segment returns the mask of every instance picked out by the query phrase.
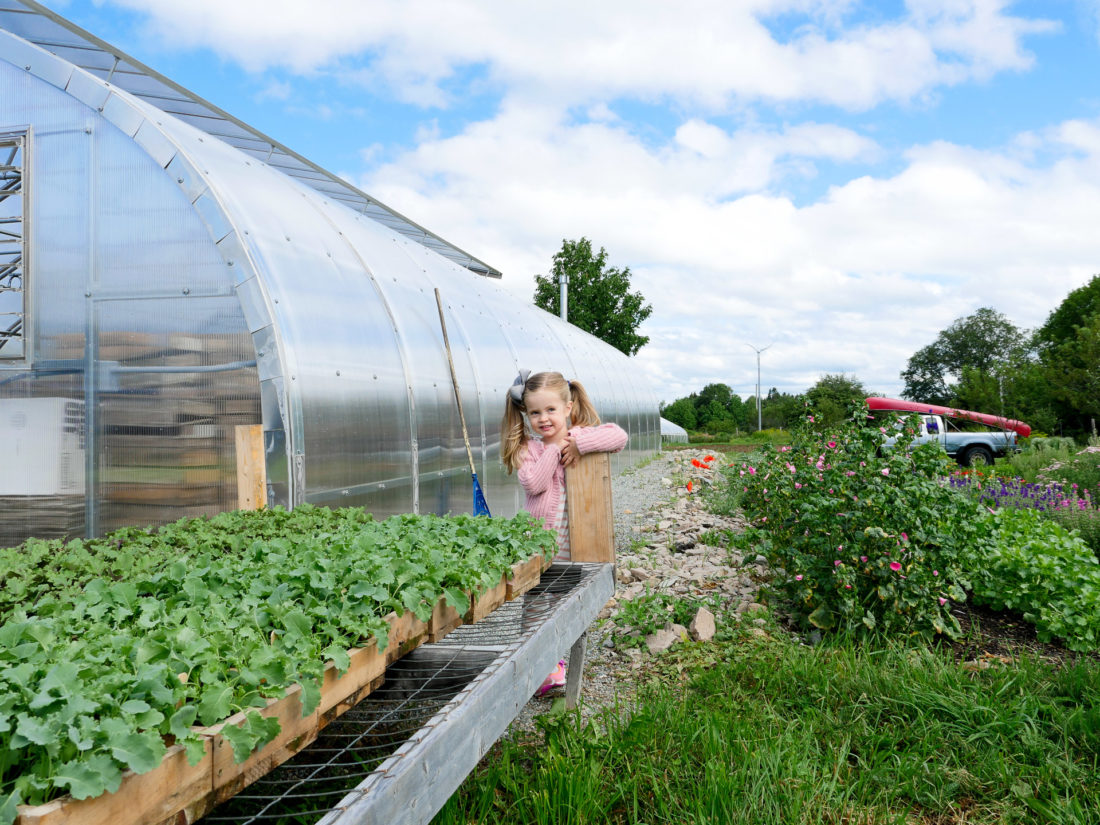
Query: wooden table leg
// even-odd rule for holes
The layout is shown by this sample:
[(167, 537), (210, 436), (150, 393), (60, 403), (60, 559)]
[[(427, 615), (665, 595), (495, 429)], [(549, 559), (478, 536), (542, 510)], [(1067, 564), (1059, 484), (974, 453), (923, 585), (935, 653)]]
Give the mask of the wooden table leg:
[(583, 672), (586, 653), (586, 645), (587, 633), (583, 633), (570, 648), (565, 690), (565, 705), (568, 710), (573, 708), (578, 704), (583, 678)]

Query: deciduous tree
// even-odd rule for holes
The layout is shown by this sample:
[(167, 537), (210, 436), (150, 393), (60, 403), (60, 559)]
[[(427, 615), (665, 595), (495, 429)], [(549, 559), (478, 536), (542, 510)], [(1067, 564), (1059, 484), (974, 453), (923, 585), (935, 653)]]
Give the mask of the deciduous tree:
[(555, 254), (550, 276), (536, 275), (535, 305), (558, 315), (560, 307), (560, 277), (564, 274), (567, 280), (567, 299), (568, 321), (629, 355), (633, 355), (649, 341), (649, 337), (638, 334), (637, 329), (652, 312), (652, 306), (646, 303), (641, 292), (630, 292), (631, 274), (628, 267), (608, 267), (606, 250), (601, 247), (598, 253), (593, 253), (591, 241), (583, 237), (577, 241), (564, 240), (561, 250)]

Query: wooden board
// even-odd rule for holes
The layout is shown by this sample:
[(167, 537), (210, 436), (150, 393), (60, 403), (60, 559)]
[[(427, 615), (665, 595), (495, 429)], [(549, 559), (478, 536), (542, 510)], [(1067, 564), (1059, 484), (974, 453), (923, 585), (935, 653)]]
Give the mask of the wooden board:
[(438, 642), (453, 630), (463, 624), (463, 614), (449, 604), (445, 597), (441, 597), (434, 606), (428, 625), (427, 642), (432, 643)]
[(243, 510), (258, 510), (266, 507), (266, 467), (264, 450), (262, 425), (239, 425), (235, 427), (238, 498), (238, 509)]
[(212, 735), (214, 800), (216, 804), (225, 801), (240, 792), (243, 788), (261, 778), (315, 740), (320, 730), (319, 710), (302, 716), (302, 687), (293, 685), (282, 699), (272, 701), (260, 714), (266, 718), (277, 717), (281, 729), (275, 739), (251, 755), (243, 762), (237, 764), (231, 744), (221, 731), (231, 725), (239, 725), (244, 722), (245, 712), (236, 714), (214, 728), (204, 729), (204, 734)]
[(507, 576), (502, 576), (500, 583), (480, 594), (471, 594), (470, 607), (464, 617), (465, 623), (472, 624), (482, 620), (505, 601), (507, 596)]
[(535, 556), (525, 561), (513, 565), (511, 572), (506, 581), (506, 600), (510, 601), (527, 592), (540, 581), (544, 558), (540, 556)]
[(580, 460), (566, 469), (566, 481), (570, 553), (573, 562), (615, 563), (615, 542), (611, 487), (610, 457), (608, 453), (597, 452), (581, 456)]
[[(125, 773), (118, 791), (90, 799), (75, 801), (69, 796), (38, 806), (18, 806), (17, 825), (118, 825), (122, 823), (160, 823), (166, 821), (192, 822), (212, 808), (212, 742), (208, 738), (204, 758), (195, 766), (189, 765), (183, 745), (172, 746), (158, 768), (143, 774)], [(182, 811), (185, 819), (177, 820), (177, 815)]]

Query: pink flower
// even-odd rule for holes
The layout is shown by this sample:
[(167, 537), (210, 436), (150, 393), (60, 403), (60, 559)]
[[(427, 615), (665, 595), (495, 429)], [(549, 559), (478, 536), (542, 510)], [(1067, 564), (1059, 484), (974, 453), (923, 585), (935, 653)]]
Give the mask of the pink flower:
[(883, 476), (887, 476), (891, 473), (890, 472), (889, 468), (884, 468), (880, 471)]
[(905, 541), (907, 542), (909, 540), (906, 532), (903, 531), (901, 534), (901, 538)]
[(796, 474), (796, 469), (794, 465), (788, 462), (786, 465), (789, 470), (792, 474)]
[(843, 550), (843, 545), (839, 545), (837, 549), (837, 552), (842, 552)]
[(938, 570), (933, 570), (931, 574), (935, 577), (939, 575), (939, 574)]
[(754, 467), (750, 466), (749, 465), (748, 470), (751, 476), (756, 474), (756, 470)]
[(846, 471), (846, 476), (851, 477), (856, 475), (855, 471)]
[(902, 568), (901, 562), (893, 561), (889, 565), (890, 569), (895, 572), (899, 572)]
[(829, 441), (826, 446), (830, 449), (835, 449), (836, 445), (836, 441)]
[(865, 556), (860, 556), (860, 560), (862, 563), (866, 563), (868, 560), (869, 559)]
[(947, 599), (943, 597), (939, 597), (939, 603), (942, 607), (947, 601)]
[(810, 423), (814, 423), (815, 421), (813, 414), (808, 416), (808, 420)]
[(795, 486), (795, 489), (801, 489), (803, 484), (796, 482), (794, 486)]
[(834, 566), (840, 566), (842, 563), (842, 561), (838, 559), (834, 561)]
[(847, 589), (852, 589), (852, 585), (848, 584), (846, 584), (845, 587)]
[(804, 580), (803, 579), (803, 575), (801, 574), (799, 574), (795, 576), (795, 580), (798, 581)]

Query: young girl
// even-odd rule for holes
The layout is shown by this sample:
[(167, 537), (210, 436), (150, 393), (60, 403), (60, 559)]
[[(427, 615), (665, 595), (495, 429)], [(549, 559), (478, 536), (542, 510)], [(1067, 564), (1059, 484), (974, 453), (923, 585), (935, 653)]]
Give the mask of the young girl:
[[(502, 426), (501, 456), (508, 473), (518, 469), (518, 479), (526, 494), (525, 509), (548, 529), (556, 531), (558, 551), (554, 561), (570, 561), (570, 556), (565, 468), (578, 460), (581, 455), (593, 452), (619, 452), (627, 442), (627, 434), (616, 423), (602, 424), (581, 382), (567, 380), (558, 372), (543, 372), (533, 375), (523, 370), (509, 391)], [(565, 661), (560, 661), (557, 667), (539, 689), (538, 696), (565, 683)], [(524, 413), (530, 425), (530, 432), (524, 422)]]

